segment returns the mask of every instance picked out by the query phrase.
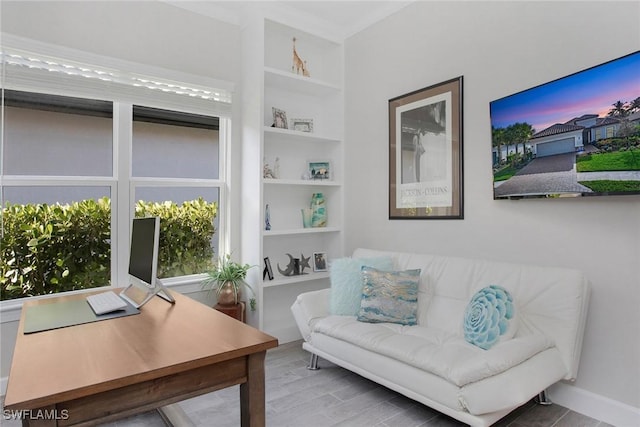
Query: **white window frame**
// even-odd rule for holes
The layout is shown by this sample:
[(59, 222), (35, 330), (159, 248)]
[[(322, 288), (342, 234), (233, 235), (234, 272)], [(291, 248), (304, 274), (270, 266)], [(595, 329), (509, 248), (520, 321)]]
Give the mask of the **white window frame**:
[[(33, 52), (37, 55), (55, 58), (50, 61), (60, 63), (56, 58), (63, 58), (66, 62), (90, 73), (113, 72), (108, 91), (104, 90), (99, 79), (70, 77), (72, 84), (61, 85), (57, 79), (60, 73), (44, 73), (52, 76), (42, 78), (30, 76), (27, 71), (24, 78), (20, 75), (8, 83), (3, 77), (1, 86), (10, 89), (56, 95), (105, 100), (113, 103), (113, 163), (112, 176), (5, 176), (0, 163), (0, 185), (5, 186), (88, 186), (109, 187), (111, 195), (111, 282), (113, 287), (124, 287), (128, 282), (128, 247), (131, 219), (134, 215), (135, 205), (134, 195), (136, 186), (150, 186), (163, 187), (180, 186), (218, 188), (219, 199), (218, 220), (218, 252), (227, 254), (230, 244), (229, 188), (230, 176), (228, 167), (231, 138), (231, 101), (234, 87), (231, 83), (97, 55), (0, 33), (2, 44), (0, 49), (5, 60), (8, 53), (13, 53), (18, 60), (30, 60), (23, 52)], [(133, 105), (219, 117), (219, 179), (132, 177), (132, 149)], [(54, 295), (45, 295), (4, 301), (0, 301), (1, 322), (18, 320), (23, 301), (34, 298), (47, 298)], [(190, 292), (199, 290), (204, 273), (162, 280), (168, 286), (181, 286), (181, 291)], [(4, 147), (4, 134), (0, 134), (0, 152)], [(4, 104), (1, 104), (0, 112), (4, 118)], [(63, 292), (64, 294), (83, 292), (87, 290)], [(215, 93), (216, 99), (211, 95), (197, 95), (204, 93)], [(81, 64), (92, 64), (88, 68)]]

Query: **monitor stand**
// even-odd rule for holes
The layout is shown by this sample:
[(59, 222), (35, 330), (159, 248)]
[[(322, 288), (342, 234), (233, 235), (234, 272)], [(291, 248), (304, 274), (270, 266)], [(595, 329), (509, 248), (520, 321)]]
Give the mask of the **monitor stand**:
[(143, 285), (129, 284), (119, 295), (137, 308), (140, 308), (156, 295), (168, 302), (175, 305), (175, 299), (171, 296), (166, 287), (162, 284), (161, 280), (156, 278), (153, 288)]

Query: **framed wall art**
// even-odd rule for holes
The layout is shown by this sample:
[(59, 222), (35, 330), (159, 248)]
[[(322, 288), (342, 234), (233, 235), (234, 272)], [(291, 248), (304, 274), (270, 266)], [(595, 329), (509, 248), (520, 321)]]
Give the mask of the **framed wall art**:
[(462, 84), (463, 78), (461, 77), (421, 89), (389, 100), (389, 219), (463, 219), (463, 197)]

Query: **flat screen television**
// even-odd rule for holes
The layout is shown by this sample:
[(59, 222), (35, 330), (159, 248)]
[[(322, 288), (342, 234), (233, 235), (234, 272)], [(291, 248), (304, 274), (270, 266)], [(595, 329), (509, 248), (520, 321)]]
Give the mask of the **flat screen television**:
[(616, 195), (640, 195), (640, 50), (602, 64), (490, 102), (490, 115), (492, 131), (493, 185), (494, 199), (547, 198)]

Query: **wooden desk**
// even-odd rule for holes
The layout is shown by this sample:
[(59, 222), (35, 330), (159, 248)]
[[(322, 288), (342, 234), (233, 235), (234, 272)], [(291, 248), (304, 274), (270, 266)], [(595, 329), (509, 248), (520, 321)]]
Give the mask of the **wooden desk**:
[(23, 426), (37, 426), (95, 425), (149, 410), (240, 383), (241, 426), (265, 426), (265, 398), (264, 361), (266, 350), (278, 346), (277, 339), (180, 294), (172, 292), (177, 304), (172, 305), (156, 297), (142, 307), (140, 314), (54, 330), (24, 335), (23, 331), (26, 308), (34, 304), (47, 304), (71, 298), (84, 298), (86, 294), (65, 296), (50, 299), (24, 302), (5, 399), (5, 411), (26, 410), (34, 419), (23, 420)]

